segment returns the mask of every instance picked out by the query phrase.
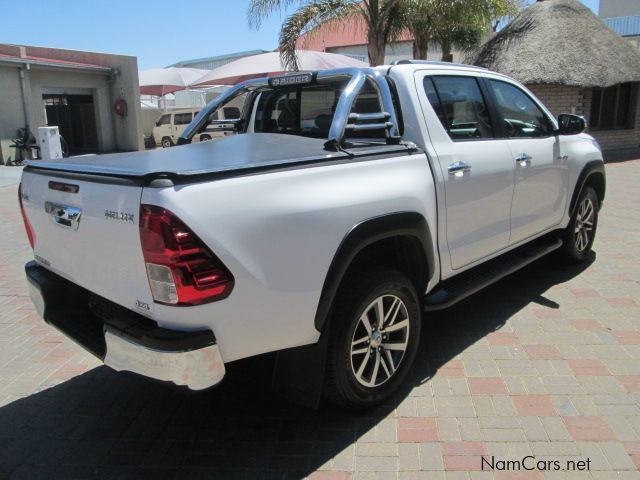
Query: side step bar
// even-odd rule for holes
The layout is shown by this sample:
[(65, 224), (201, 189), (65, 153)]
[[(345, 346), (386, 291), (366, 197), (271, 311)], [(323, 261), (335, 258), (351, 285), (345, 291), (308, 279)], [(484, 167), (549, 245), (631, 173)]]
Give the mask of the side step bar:
[(432, 311), (445, 309), (453, 305), (484, 288), (494, 283), (559, 248), (563, 245), (562, 240), (554, 236), (550, 236), (537, 240), (530, 244), (525, 245), (510, 252), (487, 262), (444, 282), (433, 291), (424, 297), (423, 306), (423, 311)]

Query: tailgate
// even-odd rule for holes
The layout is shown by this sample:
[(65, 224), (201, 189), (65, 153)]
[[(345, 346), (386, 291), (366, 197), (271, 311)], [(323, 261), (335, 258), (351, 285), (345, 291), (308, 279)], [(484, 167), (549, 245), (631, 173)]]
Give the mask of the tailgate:
[(26, 215), (35, 234), (34, 252), (36, 261), (41, 265), (78, 285), (125, 307), (150, 316), (153, 303), (145, 269), (139, 234), (139, 212), (142, 187), (132, 182), (116, 179), (112, 182), (106, 177), (99, 182), (73, 178), (56, 177), (55, 173), (48, 174), (25, 171), (22, 178), (22, 197)]

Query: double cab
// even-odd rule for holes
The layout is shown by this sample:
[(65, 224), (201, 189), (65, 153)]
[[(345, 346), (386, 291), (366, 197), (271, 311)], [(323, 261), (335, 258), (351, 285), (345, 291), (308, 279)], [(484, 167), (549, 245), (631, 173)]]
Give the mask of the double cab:
[[(114, 368), (197, 390), (208, 389), (223, 380), (229, 362), (269, 352), (277, 352), (273, 386), (305, 405), (316, 406), (322, 396), (351, 408), (372, 406), (384, 401), (402, 384), (417, 352), (422, 319), (461, 300), (493, 282), (553, 251), (558, 261), (581, 262), (589, 258), (605, 193), (605, 176), (601, 149), (585, 131), (585, 119), (565, 113), (556, 120), (539, 100), (520, 83), (501, 74), (469, 66), (405, 60), (383, 67), (319, 71), (245, 81), (201, 109), (172, 149), (28, 162), (20, 186), (20, 204), (35, 260), (25, 265), (31, 296), (42, 318)], [(214, 127), (229, 134), (214, 142), (191, 142)], [(234, 119), (221, 119), (220, 114), (229, 105), (242, 105)]]

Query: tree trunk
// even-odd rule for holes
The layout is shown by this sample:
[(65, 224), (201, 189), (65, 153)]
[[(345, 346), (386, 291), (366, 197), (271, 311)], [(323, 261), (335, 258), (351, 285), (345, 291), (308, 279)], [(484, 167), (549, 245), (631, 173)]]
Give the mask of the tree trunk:
[(428, 46), (428, 40), (416, 37), (413, 43), (413, 58), (420, 60), (427, 60)]
[(442, 61), (445, 62), (449, 62), (449, 63), (453, 62), (453, 56), (451, 52), (451, 43), (448, 41), (443, 41), (441, 45), (442, 49)]
[(375, 33), (370, 31), (368, 37), (368, 55), (370, 66), (384, 65), (386, 45), (382, 34), (375, 35)]

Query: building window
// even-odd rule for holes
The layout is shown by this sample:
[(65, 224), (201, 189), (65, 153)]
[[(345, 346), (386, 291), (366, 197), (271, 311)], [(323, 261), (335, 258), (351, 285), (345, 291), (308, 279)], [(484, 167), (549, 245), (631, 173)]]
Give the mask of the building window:
[(621, 129), (632, 128), (634, 107), (636, 101), (633, 88), (631, 83), (625, 83), (602, 89), (598, 88), (592, 90), (592, 95), (590, 121), (590, 127), (595, 130), (616, 129)]

